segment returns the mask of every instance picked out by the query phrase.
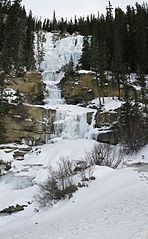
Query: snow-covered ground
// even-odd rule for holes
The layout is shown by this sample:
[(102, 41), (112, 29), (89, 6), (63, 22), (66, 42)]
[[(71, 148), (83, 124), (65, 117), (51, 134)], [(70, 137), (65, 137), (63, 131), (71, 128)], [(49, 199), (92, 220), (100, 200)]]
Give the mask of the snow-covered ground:
[[(33, 238), (42, 239), (84, 239), (82, 238), (91, 239), (128, 239), (144, 239), (148, 238), (148, 172), (144, 175), (137, 172), (136, 168), (131, 167), (114, 170), (106, 167), (101, 167), (97, 166), (94, 172), (96, 180), (91, 182), (88, 187), (79, 189), (70, 200), (62, 201), (56, 204), (51, 208), (41, 209), (37, 213), (35, 209), (39, 207), (34, 201), (33, 195), (37, 192), (38, 188), (36, 185), (30, 186), (26, 184), (26, 188), (19, 189), (15, 181), (3, 182), (4, 178), (1, 179), (0, 188), (0, 210), (10, 205), (23, 204), (28, 205), (24, 211), (6, 216), (0, 216), (0, 239), (15, 239), (20, 238), (29, 239)], [(24, 161), (14, 161), (11, 172), (17, 177), (27, 177), (35, 184), (45, 180), (47, 176), (47, 169), (49, 165), (55, 167), (61, 156), (66, 156), (73, 160), (81, 160), (84, 156), (85, 152), (91, 149), (96, 142), (82, 139), (76, 140), (59, 140), (55, 143), (33, 148), (33, 151), (26, 155)], [(136, 156), (140, 160), (143, 154), (148, 163), (148, 147), (146, 147)], [(7, 154), (11, 157), (11, 152)], [(27, 202), (31, 202), (30, 206)]]
[[(105, 112), (110, 111), (112, 111), (116, 109), (120, 108), (123, 103), (123, 101), (119, 100), (118, 97), (114, 97), (114, 99), (111, 97), (104, 97), (104, 103), (102, 103), (102, 110), (107, 111)], [(99, 108), (100, 105), (99, 98), (96, 98), (92, 100), (89, 104), (90, 107), (95, 106), (97, 108)], [(101, 102), (103, 102), (103, 100), (101, 97)]]

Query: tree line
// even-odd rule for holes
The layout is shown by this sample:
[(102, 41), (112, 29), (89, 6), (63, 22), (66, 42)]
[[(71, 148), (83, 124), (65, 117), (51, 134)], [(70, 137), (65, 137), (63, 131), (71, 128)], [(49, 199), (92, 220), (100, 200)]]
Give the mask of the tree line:
[(8, 0), (0, 0), (0, 71), (3, 71), (8, 74), (12, 72), (13, 71), (19, 71), (20, 69), (24, 70), (25, 67), (28, 70), (34, 66), (34, 54), (33, 50), (34, 28), (34, 20), (32, 16), (32, 15), (31, 11), (27, 17), (25, 9), (21, 4), (21, 0), (16, 0), (12, 1)]
[[(56, 20), (55, 11), (53, 12), (53, 20), (45, 19), (43, 23), (39, 20), (36, 25), (37, 27), (47, 31), (57, 30), (66, 31), (71, 34), (76, 31), (85, 36), (85, 49), (90, 47), (96, 49), (101, 48), (103, 52), (99, 54), (104, 54), (104, 57), (106, 57), (106, 61), (104, 66), (106, 70), (110, 70), (114, 67), (116, 67), (114, 61), (116, 61), (116, 58), (123, 64), (127, 71), (135, 71), (140, 70), (144, 72), (148, 72), (148, 11), (148, 5), (143, 3), (142, 5), (136, 3), (135, 7), (127, 6), (126, 12), (119, 8), (115, 8), (114, 12), (110, 1), (105, 14), (106, 15), (101, 14), (96, 16), (92, 14), (90, 16), (77, 18), (76, 15), (74, 20), (67, 21), (62, 18), (60, 20)], [(93, 59), (90, 59), (90, 53), (88, 53), (87, 58), (83, 64), (83, 68), (89, 69), (92, 64)], [(89, 36), (92, 36), (91, 47), (89, 41)]]

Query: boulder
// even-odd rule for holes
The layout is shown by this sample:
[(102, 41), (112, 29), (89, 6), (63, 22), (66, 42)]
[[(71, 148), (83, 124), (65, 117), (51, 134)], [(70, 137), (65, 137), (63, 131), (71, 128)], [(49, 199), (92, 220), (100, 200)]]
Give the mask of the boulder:
[(118, 141), (116, 135), (113, 130), (108, 130), (106, 131), (101, 131), (103, 132), (100, 131), (97, 136), (97, 141), (102, 143), (117, 144)]

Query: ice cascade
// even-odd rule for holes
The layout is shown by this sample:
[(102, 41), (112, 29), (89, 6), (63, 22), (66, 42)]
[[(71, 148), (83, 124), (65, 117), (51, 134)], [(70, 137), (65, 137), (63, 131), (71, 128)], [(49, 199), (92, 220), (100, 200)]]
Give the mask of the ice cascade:
[(70, 139), (85, 138), (88, 133), (90, 129), (90, 125), (87, 122), (87, 114), (88, 110), (81, 108), (77, 106), (73, 106), (65, 104), (64, 100), (61, 95), (61, 91), (58, 86), (58, 84), (64, 76), (64, 70), (68, 65), (72, 58), (75, 68), (78, 63), (81, 54), (83, 42), (83, 37), (79, 35), (75, 36), (69, 36), (65, 38), (60, 39), (60, 38), (55, 39), (54, 34), (48, 32), (45, 36), (45, 40), (43, 44), (44, 54), (44, 59), (41, 64), (43, 80), (46, 86), (45, 100), (45, 104), (47, 108), (51, 108), (56, 109), (56, 118), (54, 123), (55, 137), (60, 137), (66, 139)]

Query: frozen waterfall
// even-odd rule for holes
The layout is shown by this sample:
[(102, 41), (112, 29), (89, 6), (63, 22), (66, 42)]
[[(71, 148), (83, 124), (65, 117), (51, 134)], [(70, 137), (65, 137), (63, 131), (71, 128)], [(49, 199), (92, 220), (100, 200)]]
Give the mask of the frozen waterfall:
[(58, 87), (57, 85), (64, 76), (64, 74), (61, 70), (61, 72), (48, 71), (46, 71), (42, 73), (44, 84), (45, 82), (46, 87), (45, 100), (45, 104), (49, 106), (53, 105), (62, 104), (64, 103), (64, 99), (61, 96), (61, 91)]
[(56, 109), (56, 118), (54, 124), (55, 137), (60, 137), (66, 139), (70, 139), (85, 138), (90, 129), (90, 125), (87, 122), (87, 114), (90, 110), (82, 108), (77, 106), (67, 105), (61, 95), (61, 91), (58, 86), (58, 84), (64, 76), (64, 72), (62, 70), (64, 66), (68, 65), (72, 58), (75, 66), (76, 66), (80, 57), (82, 48), (83, 41), (83, 37), (79, 35), (77, 36), (70, 36), (66, 38), (60, 39), (55, 41), (53, 33), (47, 33), (45, 35), (46, 41), (42, 44), (44, 44), (44, 59), (41, 64), (43, 80), (46, 86), (45, 99), (45, 107), (50, 108)]
[(89, 129), (89, 126), (87, 122), (87, 114), (85, 113), (79, 114), (75, 114), (70, 111), (64, 111), (58, 110), (56, 116), (56, 120), (54, 124), (55, 132), (56, 136), (61, 137), (65, 139), (70, 139), (85, 138), (85, 136)]

